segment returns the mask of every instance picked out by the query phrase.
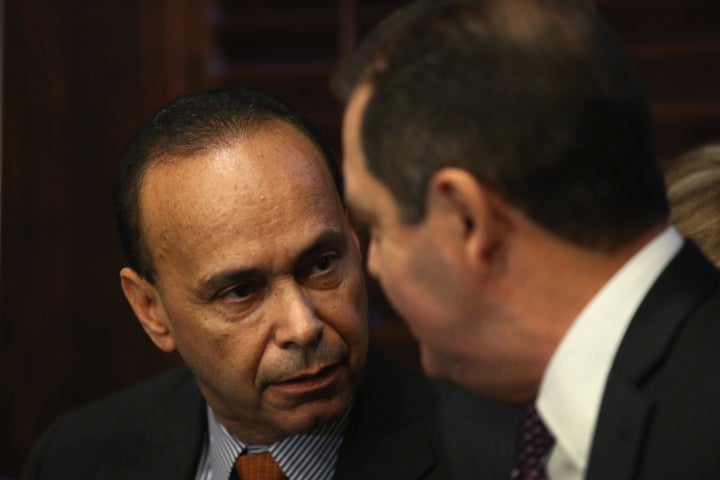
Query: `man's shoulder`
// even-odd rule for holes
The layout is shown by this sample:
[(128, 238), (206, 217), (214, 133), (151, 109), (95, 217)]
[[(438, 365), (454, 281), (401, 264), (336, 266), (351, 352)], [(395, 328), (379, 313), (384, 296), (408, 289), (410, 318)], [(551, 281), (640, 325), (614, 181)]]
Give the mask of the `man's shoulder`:
[[(691, 242), (687, 242), (661, 274), (642, 301), (627, 330), (614, 361), (612, 374), (617, 375), (645, 389), (651, 390), (655, 380), (676, 374), (681, 382), (697, 375), (704, 377), (712, 370), (716, 360), (720, 360), (720, 279), (720, 272)], [(671, 381), (668, 389), (674, 394), (686, 395), (684, 391), (675, 389)], [(708, 363), (700, 362), (700, 355), (707, 355)]]
[(716, 373), (720, 358), (720, 273), (691, 243), (687, 242), (657, 280), (641, 304), (627, 330), (614, 361), (606, 386), (596, 427), (588, 470), (588, 478), (620, 478), (627, 471), (635, 471), (634, 478), (711, 478), (720, 468), (720, 458), (713, 447), (720, 433), (720, 416), (716, 406), (720, 388), (720, 378)]
[[(371, 351), (367, 365), (365, 379), (358, 393), (356, 404), (344, 439), (338, 471), (338, 478), (422, 478), (433, 479), (470, 478), (508, 478), (514, 440), (516, 413), (512, 408), (475, 395), (450, 384), (430, 379), (418, 369), (398, 364), (377, 351)], [(392, 452), (392, 457), (385, 457), (386, 452)]]
[(434, 379), (432, 383), (435, 399), (435, 407), (444, 426), (451, 426), (455, 436), (462, 436), (463, 432), (471, 433), (476, 429), (482, 429), (484, 432), (505, 435), (509, 427), (514, 432), (516, 424), (519, 418), (519, 412), (517, 408), (508, 405), (468, 391), (451, 383)]
[(143, 381), (137, 384), (111, 394), (103, 398), (69, 412), (62, 417), (65, 423), (72, 423), (76, 426), (86, 424), (91, 428), (98, 428), (98, 421), (106, 427), (110, 424), (115, 424), (121, 427), (128, 425), (128, 421), (154, 416), (156, 410), (166, 410), (170, 405), (183, 404), (198, 399), (199, 391), (192, 375), (186, 367), (180, 367)]
[[(449, 382), (430, 378), (419, 369), (398, 363), (388, 358), (380, 352), (374, 351), (368, 361), (366, 379), (361, 389), (367, 390), (372, 389), (382, 394), (380, 399), (386, 406), (395, 403), (403, 409), (418, 407), (425, 410), (429, 409), (445, 420), (464, 419), (465, 425), (472, 426), (475, 420), (501, 428), (517, 420), (517, 409), (474, 393)], [(467, 417), (472, 412), (471, 422)]]
[(431, 383), (434, 392), (438, 434), (448, 457), (450, 466), (456, 478), (509, 478), (515, 444), (515, 435), (518, 418), (518, 409), (465, 390), (451, 383), (436, 380)]
[[(62, 474), (93, 477), (107, 465), (113, 464), (139, 462), (148, 454), (143, 451), (149, 448), (161, 449), (181, 442), (192, 445), (192, 451), (198, 443), (203, 424), (202, 409), (204, 403), (191, 373), (184, 367), (160, 375), (64, 414), (55, 420), (36, 443), (26, 464), (24, 478), (44, 478), (47, 472), (54, 470)], [(184, 434), (188, 439), (177, 440)]]

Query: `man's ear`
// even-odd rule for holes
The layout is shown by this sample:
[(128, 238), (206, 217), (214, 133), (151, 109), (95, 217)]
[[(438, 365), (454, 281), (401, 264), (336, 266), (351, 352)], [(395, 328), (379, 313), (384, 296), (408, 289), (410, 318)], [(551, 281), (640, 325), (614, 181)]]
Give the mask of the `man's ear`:
[(443, 223), (442, 227), (445, 231), (446, 240), (454, 244), (468, 266), (479, 268), (486, 270), (493, 267), (496, 261), (500, 259), (497, 255), (502, 252), (511, 221), (506, 211), (507, 205), (498, 195), (492, 192), (479, 182), (471, 173), (459, 168), (447, 167), (436, 172), (431, 179), (427, 198), (427, 212), (429, 220)]
[(176, 350), (176, 345), (168, 324), (167, 315), (156, 287), (140, 276), (133, 269), (126, 267), (120, 271), (121, 285), (125, 296), (148, 336), (162, 351), (169, 352)]

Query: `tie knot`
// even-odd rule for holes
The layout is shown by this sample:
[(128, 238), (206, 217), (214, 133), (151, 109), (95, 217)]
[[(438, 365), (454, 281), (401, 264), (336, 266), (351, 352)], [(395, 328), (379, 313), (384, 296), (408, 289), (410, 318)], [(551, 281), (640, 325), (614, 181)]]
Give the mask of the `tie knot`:
[(543, 461), (553, 444), (553, 439), (538, 414), (533, 403), (524, 410), (518, 431), (515, 459), (515, 466), (512, 471), (511, 480), (542, 480), (547, 479), (544, 468)]
[(240, 480), (285, 480), (286, 476), (275, 460), (273, 458), (270, 453), (259, 453), (257, 454), (246, 454), (239, 456), (235, 463), (235, 468)]

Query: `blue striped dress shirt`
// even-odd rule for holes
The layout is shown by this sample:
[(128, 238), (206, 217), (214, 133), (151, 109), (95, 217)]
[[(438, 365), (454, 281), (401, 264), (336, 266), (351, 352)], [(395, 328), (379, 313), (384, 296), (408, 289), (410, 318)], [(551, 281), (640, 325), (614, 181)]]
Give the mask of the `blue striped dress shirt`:
[(208, 433), (196, 476), (196, 480), (228, 480), (235, 462), (239, 454), (269, 452), (283, 471), (289, 480), (329, 480), (333, 477), (340, 447), (352, 405), (352, 401), (342, 418), (335, 422), (318, 428), (308, 433), (289, 436), (269, 446), (247, 445), (236, 437), (220, 424), (209, 406), (207, 407)]

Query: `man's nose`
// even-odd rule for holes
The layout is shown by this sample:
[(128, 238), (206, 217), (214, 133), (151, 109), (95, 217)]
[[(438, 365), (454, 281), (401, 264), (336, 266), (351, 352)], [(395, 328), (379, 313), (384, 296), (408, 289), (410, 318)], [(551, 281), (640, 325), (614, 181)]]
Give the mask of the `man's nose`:
[(294, 281), (283, 286), (276, 294), (279, 298), (275, 331), (275, 340), (278, 345), (285, 348), (294, 346), (307, 347), (319, 343), (322, 337), (324, 324), (317, 316), (313, 299), (303, 288)]

